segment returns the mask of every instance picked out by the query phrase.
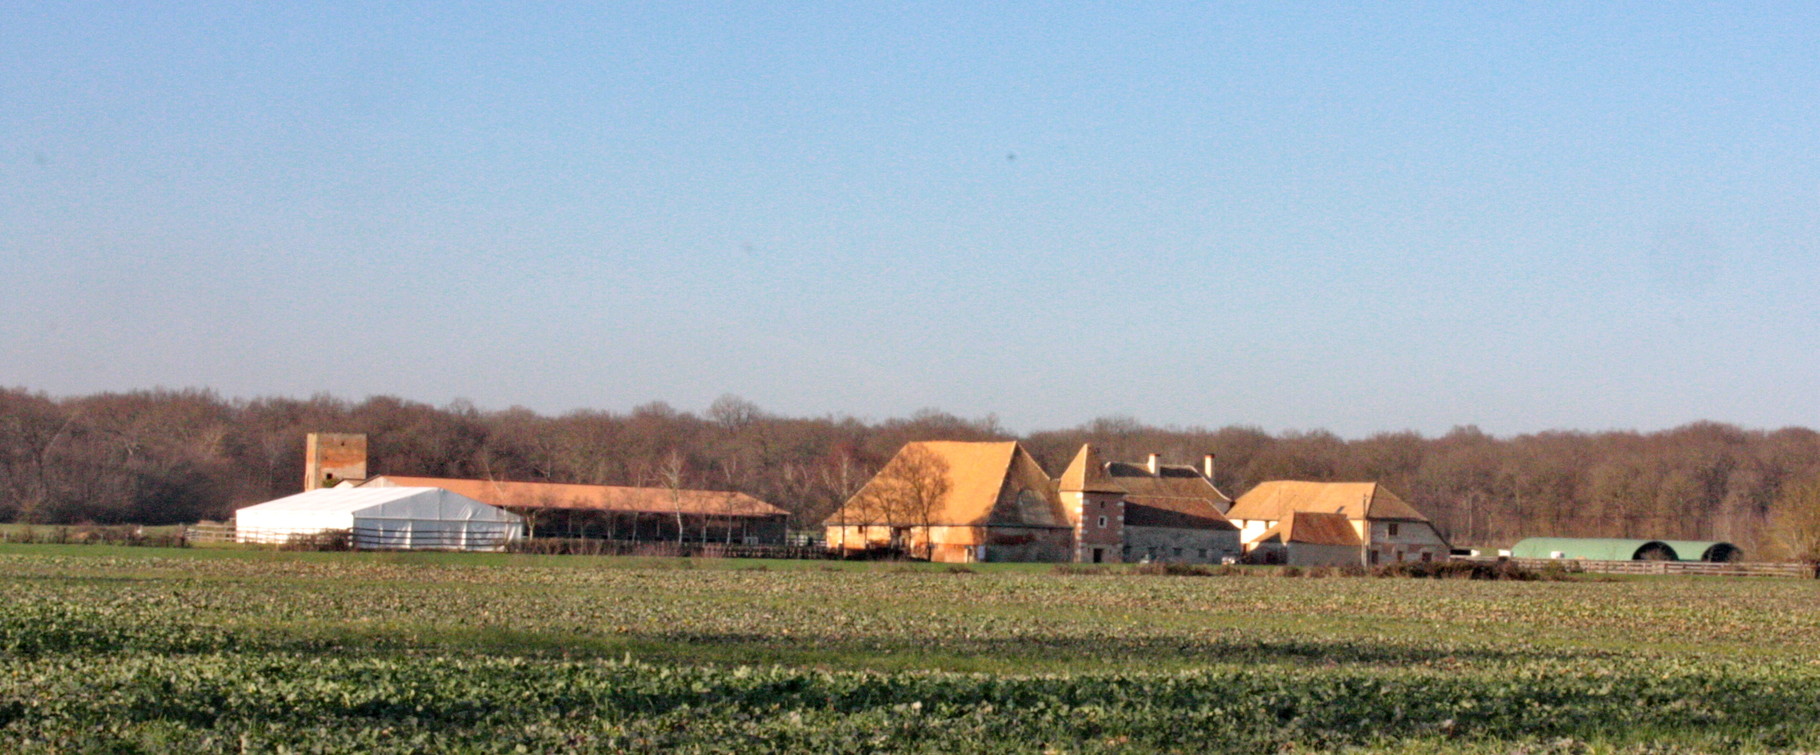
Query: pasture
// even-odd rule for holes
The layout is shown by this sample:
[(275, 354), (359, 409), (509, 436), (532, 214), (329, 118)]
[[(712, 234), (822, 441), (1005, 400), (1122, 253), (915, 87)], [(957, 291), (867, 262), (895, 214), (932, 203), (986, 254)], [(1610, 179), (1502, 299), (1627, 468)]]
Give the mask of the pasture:
[(1245, 576), (1199, 577), (1056, 573), (1047, 566), (983, 566), (957, 573), (939, 566), (451, 554), (337, 554), (0, 544), (0, 750), (31, 752), (296, 751), (1181, 752), (1350, 751), (1417, 752), (1718, 752), (1820, 749), (1820, 581), (1784, 579), (1652, 578), (1535, 582)]

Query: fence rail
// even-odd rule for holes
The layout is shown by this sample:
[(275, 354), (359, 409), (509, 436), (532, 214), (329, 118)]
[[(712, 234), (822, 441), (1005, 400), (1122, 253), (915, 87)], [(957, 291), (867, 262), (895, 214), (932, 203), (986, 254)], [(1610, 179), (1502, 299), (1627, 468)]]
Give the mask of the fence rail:
[(1517, 558), (1475, 558), (1466, 560), (1491, 562), (1502, 560), (1530, 569), (1565, 568), (1571, 570), (1601, 573), (1626, 574), (1728, 576), (1768, 576), (1810, 578), (1820, 577), (1820, 572), (1814, 564), (1763, 562), (1701, 562), (1633, 560), (1549, 559)]
[(240, 528), (233, 525), (197, 525), (185, 529), (185, 540), (190, 543), (252, 543), (318, 550), (391, 550), (414, 549), (453, 550), (501, 550), (514, 539), (516, 533), (499, 530), (417, 530), (411, 531), (389, 528), (358, 527), (350, 529), (284, 528)]
[(228, 524), (199, 524), (186, 527), (183, 532), (184, 540), (189, 543), (228, 543), (235, 542), (235, 526)]
[(497, 549), (523, 553), (578, 555), (680, 556), (718, 558), (821, 559), (833, 557), (825, 547), (815, 541), (780, 544), (723, 543), (697, 541), (678, 543), (673, 540), (618, 540), (579, 538), (531, 538), (486, 540), (478, 533), (469, 533), (464, 540), (459, 533), (414, 533), (408, 541), (404, 534), (363, 528), (332, 530), (241, 530), (230, 524), (200, 524), (185, 528), (184, 537), (188, 543), (222, 543), (249, 542), (306, 549), (394, 550), (407, 548), (446, 549)]
[(577, 538), (532, 538), (515, 541), (506, 547), (510, 552), (571, 555), (618, 555), (668, 557), (682, 556), (716, 558), (815, 559), (831, 558), (834, 554), (818, 544), (764, 544), (660, 541), (644, 540), (639, 541)]

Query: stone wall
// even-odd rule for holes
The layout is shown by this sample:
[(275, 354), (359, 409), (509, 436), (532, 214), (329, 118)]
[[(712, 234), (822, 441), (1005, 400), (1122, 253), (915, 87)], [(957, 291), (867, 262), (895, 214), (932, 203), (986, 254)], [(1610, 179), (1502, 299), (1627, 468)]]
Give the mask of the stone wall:
[(1241, 551), (1238, 531), (1223, 530), (1125, 526), (1124, 561), (1133, 562), (1148, 560), (1153, 562), (1202, 563), (1222, 563), (1225, 558), (1239, 558)]

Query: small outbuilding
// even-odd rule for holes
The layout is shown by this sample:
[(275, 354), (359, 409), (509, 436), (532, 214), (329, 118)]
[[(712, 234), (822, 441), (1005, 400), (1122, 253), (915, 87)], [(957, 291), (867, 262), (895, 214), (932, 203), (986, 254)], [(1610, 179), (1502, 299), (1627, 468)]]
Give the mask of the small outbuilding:
[(1251, 542), (1251, 560), (1256, 563), (1279, 564), (1298, 566), (1338, 566), (1359, 565), (1363, 559), (1362, 543), (1350, 521), (1344, 513), (1291, 511)]
[(1664, 541), (1652, 540), (1605, 538), (1527, 538), (1516, 543), (1511, 550), (1510, 557), (1524, 559), (1571, 559), (1619, 561), (1624, 560), (1644, 560), (1673, 561), (1679, 559), (1676, 550)]
[(1732, 543), (1720, 541), (1672, 541), (1663, 541), (1674, 550), (1678, 559), (1682, 561), (1727, 562), (1743, 560), (1743, 551)]
[(432, 550), (499, 550), (523, 534), (521, 516), (441, 488), (420, 487), (360, 488), (320, 488), (237, 510), (235, 517), (237, 542), (278, 544), (345, 533), (353, 547), (364, 549)]

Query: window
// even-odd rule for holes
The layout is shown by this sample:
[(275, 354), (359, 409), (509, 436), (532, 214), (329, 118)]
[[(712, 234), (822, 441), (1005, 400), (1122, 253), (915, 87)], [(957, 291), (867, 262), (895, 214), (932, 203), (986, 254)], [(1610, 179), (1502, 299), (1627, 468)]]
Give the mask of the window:
[(1173, 556), (1177, 558), (1181, 557), (1183, 553), (1183, 549), (1178, 547), (1179, 548), (1173, 548)]
[(1387, 524), (1387, 536), (1392, 537), (1396, 537), (1398, 534), (1398, 524), (1393, 522)]
[(1108, 522), (1107, 517), (1102, 515), (1098, 519), (1098, 526), (1101, 528), (1105, 528)]

